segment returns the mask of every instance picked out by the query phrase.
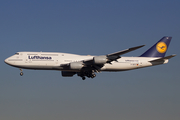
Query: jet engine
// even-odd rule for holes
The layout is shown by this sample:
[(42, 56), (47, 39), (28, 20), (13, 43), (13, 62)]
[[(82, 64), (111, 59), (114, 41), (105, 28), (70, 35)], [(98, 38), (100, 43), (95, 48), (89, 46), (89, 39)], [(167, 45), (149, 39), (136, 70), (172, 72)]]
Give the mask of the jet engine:
[(78, 70), (82, 69), (83, 65), (83, 63), (81, 62), (74, 62), (69, 64), (69, 68), (73, 70)]
[(105, 56), (97, 56), (93, 58), (94, 65), (95, 64), (105, 64), (107, 61), (107, 57)]
[(62, 76), (65, 77), (71, 77), (75, 74), (77, 73), (75, 72), (71, 72), (65, 71), (61, 71)]

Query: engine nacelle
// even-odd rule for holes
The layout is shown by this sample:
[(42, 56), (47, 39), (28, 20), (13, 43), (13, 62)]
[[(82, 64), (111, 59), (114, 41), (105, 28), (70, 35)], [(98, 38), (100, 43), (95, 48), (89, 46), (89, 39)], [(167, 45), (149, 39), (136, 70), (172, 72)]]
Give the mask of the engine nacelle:
[(105, 64), (107, 61), (107, 57), (105, 56), (97, 56), (93, 58), (94, 64)]
[(77, 73), (75, 72), (62, 71), (61, 73), (63, 77), (71, 77)]
[(83, 65), (83, 63), (81, 62), (74, 62), (69, 64), (70, 69), (74, 70), (78, 70), (82, 69)]

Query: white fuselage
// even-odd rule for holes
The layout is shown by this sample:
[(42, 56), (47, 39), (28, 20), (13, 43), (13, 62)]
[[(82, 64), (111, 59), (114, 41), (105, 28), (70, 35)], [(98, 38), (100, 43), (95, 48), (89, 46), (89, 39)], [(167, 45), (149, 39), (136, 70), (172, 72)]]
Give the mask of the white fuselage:
[[(51, 70), (70, 71), (76, 71), (71, 69), (61, 67), (62, 64), (72, 63), (73, 62), (77, 62), (85, 60), (91, 59), (95, 56), (88, 56), (72, 54), (63, 53), (49, 52), (18, 52), (18, 53), (6, 59), (5, 62), (10, 65), (15, 67), (29, 69)], [(116, 60), (118, 61), (113, 61), (111, 64), (107, 63), (99, 70), (102, 71), (123, 71), (128, 70), (141, 68), (156, 65), (163, 64), (168, 62), (168, 60), (166, 60), (162, 63), (163, 62), (157, 62), (153, 63), (148, 61), (154, 60), (159, 58), (149, 57), (122, 57), (120, 58)], [(77, 69), (76, 72), (78, 72)]]

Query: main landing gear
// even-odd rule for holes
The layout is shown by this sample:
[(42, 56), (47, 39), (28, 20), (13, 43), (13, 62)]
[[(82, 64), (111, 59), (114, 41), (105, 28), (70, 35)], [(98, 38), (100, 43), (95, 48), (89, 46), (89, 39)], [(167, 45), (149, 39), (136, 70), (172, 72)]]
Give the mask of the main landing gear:
[(82, 76), (82, 80), (85, 80), (86, 79), (85, 76)]
[(79, 75), (82, 79), (83, 80), (87, 79), (86, 78), (86, 77), (91, 78), (92, 78), (96, 77), (96, 73), (95, 75), (94, 71), (87, 71), (89, 72), (86, 71), (84, 72), (82, 72), (78, 73), (78, 77)]
[(23, 76), (23, 72), (21, 71), (23, 71), (20, 67), (20, 72), (21, 70), (20, 75), (21, 76)]

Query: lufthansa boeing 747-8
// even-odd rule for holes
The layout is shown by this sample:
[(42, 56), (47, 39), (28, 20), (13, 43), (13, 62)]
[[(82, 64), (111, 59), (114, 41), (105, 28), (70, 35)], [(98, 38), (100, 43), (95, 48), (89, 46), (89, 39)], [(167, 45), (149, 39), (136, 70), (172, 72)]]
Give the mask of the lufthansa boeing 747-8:
[(50, 52), (18, 52), (14, 55), (6, 59), (5, 58), (5, 63), (14, 67), (16, 67), (20, 69), (21, 70), (20, 75), (22, 76), (23, 74), (22, 69), (48, 70), (57, 70), (61, 71), (63, 77), (71, 77), (76, 74), (81, 77), (85, 81), (85, 77), (92, 78), (94, 78), (98, 72), (105, 71), (123, 71), (142, 68), (157, 65), (168, 63), (168, 60), (176, 55), (165, 56), (167, 50), (172, 37), (164, 37), (161, 39), (154, 45), (139, 57), (122, 57), (120, 56), (124, 54), (140, 48), (144, 46), (144, 45), (139, 46), (130, 48), (128, 49), (113, 53), (105, 55), (97, 56), (90, 56), (71, 54), (66, 53)]

